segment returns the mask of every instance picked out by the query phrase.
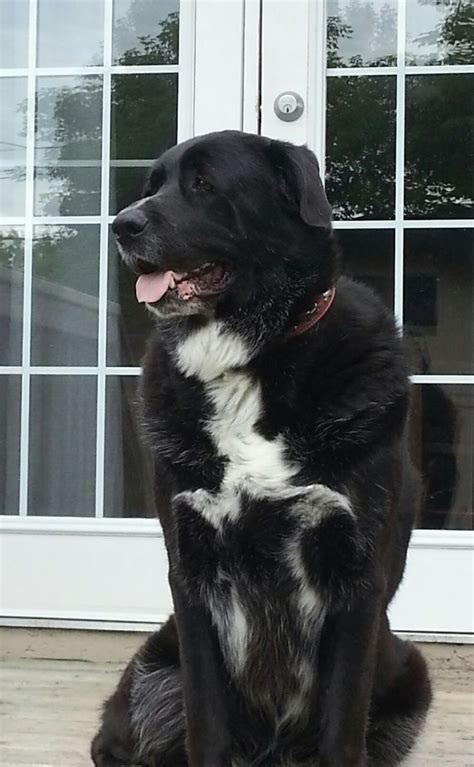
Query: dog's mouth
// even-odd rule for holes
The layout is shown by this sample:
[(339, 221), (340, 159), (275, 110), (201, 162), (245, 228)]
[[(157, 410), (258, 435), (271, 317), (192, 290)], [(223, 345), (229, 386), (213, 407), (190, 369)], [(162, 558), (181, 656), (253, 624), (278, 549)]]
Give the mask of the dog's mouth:
[(223, 292), (231, 280), (231, 274), (228, 268), (222, 263), (210, 262), (188, 272), (164, 271), (150, 271), (150, 264), (144, 265), (143, 272), (138, 278), (136, 284), (136, 295), (138, 302), (151, 304), (159, 302), (165, 297), (172, 296), (178, 300), (189, 301), (195, 298), (202, 298), (214, 296)]

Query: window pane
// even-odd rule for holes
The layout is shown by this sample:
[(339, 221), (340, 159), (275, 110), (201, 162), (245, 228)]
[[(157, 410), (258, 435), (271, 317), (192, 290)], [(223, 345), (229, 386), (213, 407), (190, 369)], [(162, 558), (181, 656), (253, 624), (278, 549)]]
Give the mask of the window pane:
[(152, 469), (150, 455), (144, 446), (141, 431), (138, 424), (136, 400), (137, 396), (137, 377), (117, 377), (107, 377), (106, 404), (105, 480), (104, 515), (108, 517), (152, 517), (156, 515), (153, 498)]
[[(176, 143), (177, 119), (177, 75), (149, 75), (120, 75), (112, 77), (112, 118), (111, 155), (112, 159), (146, 159), (155, 158), (165, 150)], [(133, 110), (129, 107), (133, 103)]]
[(0, 514), (18, 514), (19, 508), (20, 443), (21, 377), (12, 375), (0, 375), (0, 433), (2, 437), (0, 441)]
[(397, 65), (397, 0), (366, 0), (362, 3), (352, 0), (328, 0), (327, 11), (328, 16), (327, 31), (328, 67), (356, 67)]
[(408, 77), (406, 95), (406, 157), (405, 180), (405, 214), (407, 218), (467, 218), (473, 216), (474, 204), (474, 133), (472, 117), (474, 110), (474, 75), (443, 75)]
[(98, 307), (99, 259), (99, 226), (51, 226), (35, 228), (33, 255), (32, 337), (32, 362), (37, 365), (97, 365)]
[(445, 0), (429, 3), (424, 0), (411, 0), (407, 3), (406, 16), (407, 30), (406, 53), (406, 62), (411, 65), (454, 64), (474, 64), (474, 14), (472, 0)]
[(147, 168), (143, 166), (138, 166), (116, 167), (112, 166), (110, 172), (110, 214), (114, 215), (132, 202), (140, 198), (142, 194), (147, 174)]
[(44, 67), (55, 67), (101, 65), (103, 61), (104, 0), (38, 0), (38, 65)]
[(114, 63), (124, 65), (174, 64), (178, 62), (179, 22), (179, 0), (114, 0), (113, 56)]
[(23, 68), (28, 66), (28, 26), (29, 0), (0, 0), (0, 68)]
[(139, 366), (145, 350), (146, 341), (153, 327), (152, 315), (137, 303), (135, 295), (135, 285), (136, 277), (124, 263), (119, 254), (113, 236), (110, 238), (108, 280), (107, 333), (107, 364), (113, 366)]
[(38, 79), (36, 142), (35, 215), (92, 215), (100, 213), (100, 187), (102, 100), (102, 78), (95, 76), (82, 77), (47, 77)]
[(396, 81), (395, 77), (328, 77), (326, 187), (329, 199), (334, 208), (334, 218), (339, 219), (377, 218), (384, 219), (394, 218), (395, 170), (395, 127)]
[(466, 374), (474, 372), (474, 230), (409, 230), (405, 232), (405, 260), (404, 303), (405, 333), (411, 358), (412, 372), (416, 374)]
[(472, 529), (473, 517), (473, 474), (472, 451), (474, 432), (474, 386), (426, 384), (413, 386), (411, 424), (412, 457), (423, 478), (424, 492), (421, 513), (416, 526), (424, 528)]
[(24, 251), (23, 230), (10, 227), (1, 226), (0, 231), (0, 365), (20, 365), (22, 357), (22, 324), (23, 302), (23, 271)]
[(394, 284), (394, 232), (386, 230), (341, 230), (336, 233), (341, 248), (344, 273), (354, 279), (370, 286), (383, 300), (390, 310), (393, 310)]
[(0, 210), (2, 216), (23, 216), (25, 209), (26, 119), (27, 89), (27, 78), (15, 78), (0, 78)]
[(29, 460), (29, 486), (28, 515), (65, 516), (93, 516), (95, 512), (96, 414), (96, 399), (97, 381), (95, 376), (49, 376), (37, 375), (31, 377)]

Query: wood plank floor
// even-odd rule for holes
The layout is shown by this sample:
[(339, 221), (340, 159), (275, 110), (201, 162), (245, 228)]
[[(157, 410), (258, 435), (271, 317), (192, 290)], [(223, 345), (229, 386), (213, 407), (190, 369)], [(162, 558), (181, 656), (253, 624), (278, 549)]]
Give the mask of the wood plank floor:
[[(114, 687), (119, 671), (118, 665), (85, 662), (40, 660), (18, 660), (5, 662), (1, 675), (0, 766), (5, 767), (24, 766), (39, 767), (85, 767), (91, 764), (88, 755), (89, 742), (95, 730), (101, 701)], [(435, 701), (423, 736), (416, 751), (406, 763), (406, 767), (474, 767), (473, 731), (474, 719), (473, 684), (471, 675), (462, 668), (452, 669), (448, 667), (437, 668), (435, 676)]]

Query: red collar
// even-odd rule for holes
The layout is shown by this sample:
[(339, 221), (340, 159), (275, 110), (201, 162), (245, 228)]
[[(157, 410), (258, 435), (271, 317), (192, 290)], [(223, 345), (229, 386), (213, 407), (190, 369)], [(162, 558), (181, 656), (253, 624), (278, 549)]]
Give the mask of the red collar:
[(288, 338), (299, 336), (303, 334), (313, 327), (326, 313), (330, 308), (334, 300), (336, 290), (334, 286), (316, 298), (312, 308), (305, 312), (297, 324), (291, 327), (287, 334)]

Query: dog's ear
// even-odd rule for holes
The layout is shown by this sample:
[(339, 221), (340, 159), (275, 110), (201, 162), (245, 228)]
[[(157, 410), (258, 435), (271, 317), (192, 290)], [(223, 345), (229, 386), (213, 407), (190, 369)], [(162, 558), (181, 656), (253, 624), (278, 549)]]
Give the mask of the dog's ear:
[(279, 158), (278, 166), (284, 177), (285, 193), (293, 197), (298, 205), (301, 218), (306, 224), (316, 227), (329, 227), (331, 220), (332, 209), (327, 199), (320, 175), (319, 165), (315, 155), (305, 146), (297, 146), (280, 142), (272, 142), (273, 146), (274, 159)]

